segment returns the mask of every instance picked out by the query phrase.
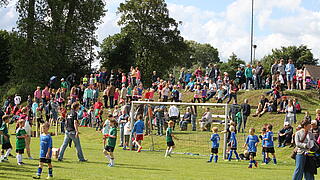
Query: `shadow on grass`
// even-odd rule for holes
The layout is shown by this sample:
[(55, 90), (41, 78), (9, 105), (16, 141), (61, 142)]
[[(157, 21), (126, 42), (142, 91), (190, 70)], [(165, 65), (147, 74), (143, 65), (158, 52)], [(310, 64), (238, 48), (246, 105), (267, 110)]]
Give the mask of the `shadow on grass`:
[(125, 168), (132, 169), (141, 170), (156, 171), (165, 171), (163, 172), (173, 171), (169, 169), (165, 169), (153, 168), (142, 166), (144, 167), (138, 167), (140, 166), (134, 165), (134, 166), (130, 164), (122, 164), (118, 163), (120, 164), (116, 164), (115, 168)]

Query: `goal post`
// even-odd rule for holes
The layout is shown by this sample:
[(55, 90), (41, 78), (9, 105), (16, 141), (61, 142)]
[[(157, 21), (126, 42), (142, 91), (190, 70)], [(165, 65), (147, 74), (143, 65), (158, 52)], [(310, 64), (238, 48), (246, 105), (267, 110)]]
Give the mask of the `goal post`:
[[(135, 110), (137, 106), (142, 104), (145, 105), (162, 105), (169, 106), (173, 105), (178, 106), (206, 106), (219, 107), (224, 108), (224, 114), (217, 115), (215, 116), (224, 119), (224, 130), (226, 130), (229, 122), (228, 117), (230, 106), (229, 104), (213, 103), (193, 103), (173, 102), (163, 102), (145, 101), (133, 101), (131, 102), (130, 119), (131, 117), (130, 126), (132, 131), (136, 120), (135, 119)], [(223, 157), (225, 160), (227, 153), (227, 135), (225, 132), (223, 136), (224, 137), (223, 144)], [(133, 145), (132, 143), (133, 133), (131, 133), (129, 142), (130, 150), (132, 150)]]

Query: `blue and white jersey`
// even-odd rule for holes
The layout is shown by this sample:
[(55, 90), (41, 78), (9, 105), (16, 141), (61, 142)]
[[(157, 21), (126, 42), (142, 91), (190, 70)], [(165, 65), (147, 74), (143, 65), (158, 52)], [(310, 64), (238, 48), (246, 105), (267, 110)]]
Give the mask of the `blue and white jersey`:
[(212, 148), (219, 148), (219, 144), (220, 138), (218, 134), (212, 134), (212, 135), (210, 139), (212, 142)]
[(50, 159), (52, 155), (52, 139), (50, 134), (46, 135), (42, 135), (44, 134), (40, 135), (40, 158), (46, 158), (47, 152), (48, 154), (48, 148), (51, 148), (51, 151), (49, 157)]
[(247, 140), (246, 138), (246, 143), (248, 147), (248, 152), (257, 152), (256, 142), (257, 143), (259, 142), (259, 140), (258, 136), (254, 135), (248, 135)]
[(266, 137), (265, 138), (266, 141), (265, 144), (266, 142), (265, 147), (274, 147), (273, 133), (274, 132), (270, 131), (266, 133)]
[(231, 147), (233, 148), (237, 148), (237, 144), (236, 133), (235, 132), (231, 132), (230, 143), (231, 143)]

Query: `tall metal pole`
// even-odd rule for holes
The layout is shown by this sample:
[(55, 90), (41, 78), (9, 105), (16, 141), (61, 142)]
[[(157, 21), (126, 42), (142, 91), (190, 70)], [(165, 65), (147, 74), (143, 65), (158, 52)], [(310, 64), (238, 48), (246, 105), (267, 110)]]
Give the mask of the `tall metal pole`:
[(251, 42), (250, 47), (251, 51), (250, 62), (252, 65), (253, 61), (253, 38), (254, 24), (253, 26), (254, 20), (254, 0), (252, 0), (251, 19)]

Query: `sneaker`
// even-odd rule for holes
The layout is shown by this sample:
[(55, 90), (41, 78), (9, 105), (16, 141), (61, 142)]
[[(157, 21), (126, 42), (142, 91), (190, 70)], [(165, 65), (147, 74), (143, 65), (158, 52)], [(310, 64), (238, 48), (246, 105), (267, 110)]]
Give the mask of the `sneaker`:
[(50, 175), (45, 179), (53, 179), (53, 178), (52, 174), (50, 177)]
[(113, 167), (113, 166), (110, 162), (108, 165), (109, 167)]
[(16, 164), (20, 166), (23, 165), (25, 164), (23, 162), (20, 162)]
[(58, 159), (59, 163), (60, 162), (64, 161), (62, 159)]
[(40, 176), (39, 175), (35, 175), (34, 177), (33, 175), (33, 179), (40, 179)]
[(211, 163), (213, 161), (207, 161), (207, 163)]
[(252, 168), (252, 165), (249, 165), (248, 168)]
[(86, 159), (82, 159), (84, 160), (79, 160), (79, 162), (87, 162), (89, 160)]

